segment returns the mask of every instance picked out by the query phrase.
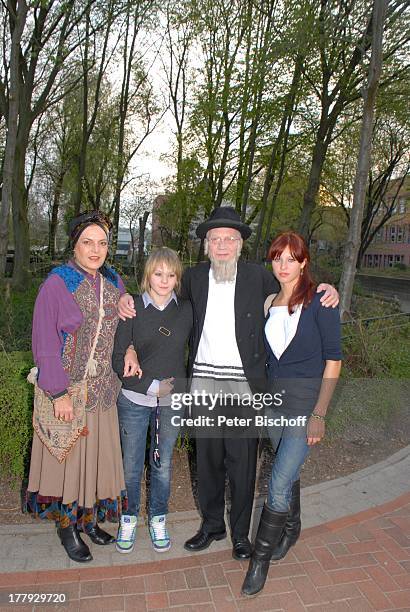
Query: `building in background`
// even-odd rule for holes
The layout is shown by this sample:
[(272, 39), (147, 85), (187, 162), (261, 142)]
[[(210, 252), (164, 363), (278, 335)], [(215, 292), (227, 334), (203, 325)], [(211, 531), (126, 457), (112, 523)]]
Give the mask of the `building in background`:
[(117, 249), (115, 255), (115, 259), (118, 261), (130, 261), (132, 257), (132, 244), (130, 232), (129, 228), (121, 228), (121, 226), (118, 230)]
[(151, 244), (152, 247), (159, 247), (164, 246), (164, 240), (163, 233), (161, 229), (161, 210), (165, 206), (168, 199), (166, 195), (157, 195), (153, 201), (152, 216)]
[[(365, 252), (363, 260), (363, 266), (373, 268), (384, 268), (396, 266), (410, 266), (410, 177), (407, 177), (398, 193), (394, 204), (392, 216), (378, 232), (370, 245)], [(391, 181), (392, 186), (387, 195), (387, 206), (391, 204), (395, 193), (394, 184), (398, 179)]]

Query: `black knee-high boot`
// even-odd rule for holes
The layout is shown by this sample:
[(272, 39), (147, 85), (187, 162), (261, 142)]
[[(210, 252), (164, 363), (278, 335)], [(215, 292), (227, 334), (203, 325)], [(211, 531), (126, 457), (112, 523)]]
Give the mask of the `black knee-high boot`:
[(254, 595), (263, 589), (268, 572), (272, 551), (279, 541), (285, 524), (288, 513), (275, 511), (265, 504), (263, 508), (261, 517), (254, 545), (254, 549), (252, 555), (244, 582), (242, 586), (242, 594), (249, 596)]
[(300, 480), (293, 482), (291, 494), (290, 508), (285, 525), (282, 536), (278, 544), (272, 552), (271, 561), (277, 561), (285, 557), (290, 547), (294, 545), (299, 538), (301, 530), (300, 507)]

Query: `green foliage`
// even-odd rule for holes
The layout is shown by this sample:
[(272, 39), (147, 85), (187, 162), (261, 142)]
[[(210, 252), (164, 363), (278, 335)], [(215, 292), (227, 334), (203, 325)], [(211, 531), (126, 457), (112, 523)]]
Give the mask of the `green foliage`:
[(300, 213), (300, 207), (303, 200), (303, 192), (305, 184), (305, 177), (301, 174), (296, 166), (297, 175), (288, 175), (285, 179), (277, 199), (273, 220), (271, 232), (271, 237), (283, 231), (291, 229), (296, 230)]
[[(96, 122), (91, 134), (87, 143), (86, 164), (86, 175), (81, 182), (82, 190), (82, 209), (93, 208), (98, 204), (101, 209), (105, 209), (111, 204), (115, 179), (116, 158), (114, 153), (116, 140), (118, 136), (118, 127), (114, 121), (117, 114), (117, 102), (114, 98), (112, 88), (107, 79), (103, 78), (100, 90), (100, 97)], [(73, 211), (72, 206), (75, 200), (79, 179), (79, 172), (78, 161), (81, 155), (83, 108), (83, 92), (82, 87), (66, 93), (61, 106), (56, 109), (56, 116), (51, 115), (51, 121), (55, 131), (54, 141), (55, 149), (54, 155), (48, 161), (47, 167), (53, 176), (61, 173), (63, 177), (62, 190), (62, 200), (67, 218), (71, 218)], [(88, 87), (94, 96), (97, 83), (97, 74), (90, 70)]]
[(23, 292), (15, 290), (10, 283), (4, 284), (3, 289), (0, 293), (0, 428), (1, 432), (0, 445), (0, 475), (14, 481), (24, 476), (26, 458), (32, 435), (32, 386), (25, 379), (32, 364), (31, 347), (31, 328), (33, 309), (39, 286), (41, 280), (36, 280)]
[(15, 481), (24, 477), (25, 462), (32, 436), (32, 409), (33, 387), (26, 381), (26, 377), (32, 364), (31, 353), (25, 352), (16, 352), (6, 353), (4, 351), (0, 353), (0, 428), (1, 432), (0, 447), (0, 475)]
[(204, 171), (199, 161), (195, 156), (182, 159), (178, 165), (177, 174), (168, 184), (169, 192), (163, 205), (159, 210), (159, 227), (163, 243), (179, 252), (181, 258), (191, 253), (191, 246), (189, 238), (190, 224), (200, 210), (210, 211), (212, 207), (212, 199), (206, 182), (202, 180)]
[[(140, 292), (140, 287), (137, 280), (134, 277), (121, 274), (122, 278), (124, 282), (128, 293), (132, 295), (139, 294)], [(116, 270), (119, 272), (117, 264), (116, 266)]]
[(368, 324), (360, 323), (354, 326), (350, 325), (343, 327), (345, 360), (344, 365), (344, 377), (349, 378), (367, 377), (384, 379), (393, 378), (410, 378), (410, 354), (408, 350), (410, 335), (410, 319), (404, 315), (400, 315), (391, 319), (379, 319)]
[(333, 285), (337, 287), (339, 283), (341, 274), (342, 266), (338, 257), (333, 254), (321, 254), (312, 257), (312, 271), (314, 278), (318, 283), (325, 282)]
[(395, 414), (407, 406), (410, 389), (409, 379), (348, 378), (343, 378), (333, 399), (327, 422), (327, 427), (329, 435), (339, 435), (348, 428), (361, 424), (371, 426), (375, 424), (379, 425), (385, 423)]
[(192, 439), (189, 437), (187, 433), (183, 435), (179, 434), (176, 442), (175, 447), (178, 452), (182, 452), (185, 451), (188, 453), (193, 453), (194, 450), (193, 443)]
[(0, 349), (8, 351), (29, 351), (31, 348), (31, 327), (34, 304), (41, 280), (36, 279), (27, 287), (25, 291), (18, 291), (9, 283), (4, 284), (0, 293)]
[(397, 317), (352, 325), (344, 325), (342, 329), (344, 360), (341, 379), (329, 413), (328, 426), (329, 434), (338, 434), (356, 423), (368, 424), (385, 422), (396, 412), (407, 406), (410, 392), (410, 354), (408, 350), (410, 338), (410, 323), (409, 318), (399, 313), (392, 313), (392, 306), (374, 299), (356, 297), (356, 315), (361, 318), (369, 318), (391, 314), (398, 314)]

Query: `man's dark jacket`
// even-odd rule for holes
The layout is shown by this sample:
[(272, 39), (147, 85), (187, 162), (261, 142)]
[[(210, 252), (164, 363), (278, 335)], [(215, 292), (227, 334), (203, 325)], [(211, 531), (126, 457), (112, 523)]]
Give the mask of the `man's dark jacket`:
[[(237, 344), (246, 377), (253, 391), (260, 391), (264, 389), (266, 355), (263, 337), (264, 323), (264, 316), (263, 307), (267, 296), (278, 291), (278, 284), (272, 273), (266, 270), (262, 265), (238, 261), (234, 303), (235, 313), (235, 331)], [(185, 299), (190, 299), (193, 307), (194, 327), (190, 345), (190, 351), (188, 365), (189, 377), (191, 375), (205, 319), (209, 285), (209, 263), (201, 263), (194, 267), (186, 269), (183, 275), (181, 297)]]

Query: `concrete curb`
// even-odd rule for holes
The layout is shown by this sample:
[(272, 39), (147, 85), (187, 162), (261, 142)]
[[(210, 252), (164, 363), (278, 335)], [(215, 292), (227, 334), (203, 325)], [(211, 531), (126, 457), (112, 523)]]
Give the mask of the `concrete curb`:
[[(364, 469), (353, 472), (349, 475), (305, 487), (302, 487), (302, 499), (306, 500), (310, 497), (336, 488), (345, 486), (374, 474), (378, 474), (387, 468), (396, 466), (407, 459), (410, 459), (410, 444), (382, 461), (371, 465)], [(10, 535), (16, 527), (20, 533), (32, 533), (33, 528), (40, 533), (47, 533), (55, 529), (50, 524), (44, 521), (35, 521), (31, 524), (19, 525), (0, 525), (0, 535)], [(187, 511), (175, 512), (168, 514), (168, 521), (172, 523), (178, 523), (191, 521), (200, 519), (199, 511), (193, 510)], [(262, 507), (265, 499), (262, 495), (255, 498), (255, 507)], [(394, 499), (398, 495), (392, 495), (390, 499)], [(147, 524), (141, 520), (139, 524)], [(408, 490), (410, 490), (410, 481)]]
[[(382, 461), (369, 467), (346, 476), (307, 487), (302, 490), (302, 522), (304, 531), (346, 517), (346, 521), (353, 515), (376, 507), (396, 499), (409, 492), (410, 445)], [(45, 570), (78, 568), (78, 564), (69, 560), (59, 543), (52, 523), (33, 520), (32, 524), (0, 526), (0, 532), (4, 554), (0, 562), (0, 573), (40, 571)], [(137, 546), (130, 555), (121, 555), (112, 547), (90, 546), (94, 558), (93, 567), (112, 567), (154, 562), (159, 560), (159, 555), (153, 551), (147, 528), (141, 521), (138, 525)], [(171, 550), (165, 555), (167, 559), (180, 559), (210, 554), (208, 549), (199, 553), (191, 553), (183, 549), (184, 541), (196, 532), (200, 525), (200, 516), (196, 510), (169, 513), (169, 521), (172, 544)], [(255, 499), (251, 531), (251, 538), (255, 535), (264, 498), (259, 497)], [(212, 552), (230, 554), (231, 543), (229, 535), (226, 540), (212, 543)], [(117, 529), (117, 524), (106, 523), (104, 528), (115, 536)]]

